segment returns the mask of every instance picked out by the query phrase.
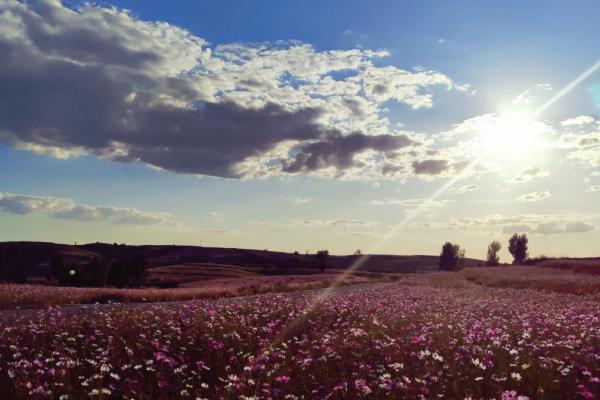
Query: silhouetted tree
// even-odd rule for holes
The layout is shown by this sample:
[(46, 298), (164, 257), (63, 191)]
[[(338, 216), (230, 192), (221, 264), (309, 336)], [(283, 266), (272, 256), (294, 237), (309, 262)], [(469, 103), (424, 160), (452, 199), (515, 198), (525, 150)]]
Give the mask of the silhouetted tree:
[(95, 257), (86, 267), (87, 276), (87, 285), (94, 287), (101, 287), (105, 285), (107, 278), (107, 267), (105, 262), (99, 258)]
[(129, 281), (132, 286), (140, 286), (142, 280), (145, 276), (147, 271), (147, 263), (145, 255), (136, 255), (131, 261), (128, 265), (127, 270), (127, 274)]
[(329, 257), (329, 251), (327, 250), (320, 250), (317, 252), (317, 256), (319, 263), (319, 268), (321, 272), (322, 274), (327, 266), (327, 262)]
[(12, 248), (6, 248), (0, 252), (0, 280), (17, 283), (25, 283), (27, 275), (27, 266), (23, 259), (23, 256), (18, 249)]
[(118, 288), (122, 288), (126, 286), (128, 282), (128, 279), (126, 270), (126, 266), (120, 261), (115, 261), (109, 269), (108, 274), (108, 281), (110, 285)]
[(361, 256), (363, 253), (361, 249), (357, 249), (354, 253), (355, 256)]
[(465, 250), (461, 250), (459, 245), (446, 242), (443, 246), (440, 256), (439, 265), (439, 269), (449, 271), (455, 270), (459, 267), (461, 259), (464, 258)]
[(50, 273), (53, 278), (56, 279), (57, 283), (62, 286), (68, 284), (68, 279), (69, 275), (68, 272), (68, 268), (64, 264), (61, 256), (56, 255), (51, 258), (50, 267)]
[(501, 243), (497, 241), (493, 241), (489, 244), (487, 252), (487, 260), (486, 265), (491, 266), (495, 266), (499, 265), (499, 259), (498, 252), (500, 251), (501, 247)]
[(8, 264), (6, 258), (5, 251), (4, 249), (0, 249), (0, 281), (4, 281), (8, 280), (6, 274), (7, 276)]
[(520, 234), (515, 233), (509, 240), (509, 245), (508, 249), (514, 259), (513, 264), (520, 264), (524, 262), (528, 256), (528, 239), (526, 234)]

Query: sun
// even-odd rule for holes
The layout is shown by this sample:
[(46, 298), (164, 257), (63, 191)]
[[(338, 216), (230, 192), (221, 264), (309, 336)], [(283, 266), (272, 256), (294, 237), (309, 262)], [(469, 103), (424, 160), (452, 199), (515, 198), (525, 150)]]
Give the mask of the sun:
[(537, 157), (545, 147), (544, 135), (547, 131), (547, 126), (542, 122), (534, 120), (526, 114), (516, 113), (507, 113), (509, 114), (493, 115), (478, 129), (474, 147), (481, 157), (504, 164), (518, 164), (522, 162), (529, 162), (533, 158)]

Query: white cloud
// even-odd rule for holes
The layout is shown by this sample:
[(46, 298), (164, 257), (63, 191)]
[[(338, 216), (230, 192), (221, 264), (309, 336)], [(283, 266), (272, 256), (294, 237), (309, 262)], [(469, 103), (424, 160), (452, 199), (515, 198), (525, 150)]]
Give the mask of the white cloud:
[(419, 228), (442, 229), (450, 229), (474, 232), (479, 232), (486, 235), (499, 233), (508, 234), (518, 232), (547, 235), (556, 234), (583, 233), (593, 231), (597, 227), (589, 221), (596, 216), (587, 214), (524, 214), (511, 216), (507, 216), (496, 214), (478, 218), (469, 218), (465, 217), (457, 218), (452, 218), (446, 222), (434, 221), (436, 222), (418, 222), (411, 225), (411, 227)]
[(582, 116), (584, 115), (572, 118), (570, 118), (560, 122), (560, 126), (566, 127), (579, 126), (593, 123), (596, 120), (592, 117), (588, 116)]
[(552, 91), (552, 86), (547, 83), (539, 83), (529, 88), (522, 92), (511, 101), (516, 104), (529, 104), (535, 101), (540, 97), (544, 95), (548, 92)]
[(291, 223), (292, 226), (305, 226), (309, 227), (318, 226), (325, 226), (344, 227), (348, 228), (355, 227), (367, 227), (379, 225), (379, 223), (374, 221), (369, 220), (353, 219), (338, 219), (330, 220), (308, 219), (294, 219)]
[(306, 197), (294, 196), (290, 196), (292, 197), (287, 197), (287, 199), (291, 204), (296, 205), (300, 205), (309, 203), (313, 201), (315, 199), (312, 197)]
[[(2, 2), (0, 9), (0, 42), (8, 58), (0, 66), (0, 77), (17, 76), (20, 83), (47, 81), (53, 85), (30, 84), (36, 90), (24, 98), (0, 97), (0, 105), (11, 118), (0, 121), (0, 142), (15, 147), (62, 158), (90, 153), (107, 160), (144, 163), (152, 167), (183, 173), (239, 178), (299, 173), (349, 179), (379, 176), (391, 155), (402, 148), (396, 138), (407, 137), (416, 146), (413, 133), (397, 131), (385, 115), (386, 103), (392, 101), (416, 109), (433, 107), (438, 93), (450, 90), (469, 91), (469, 84), (454, 82), (443, 73), (423, 68), (409, 70), (385, 64), (386, 50), (355, 49), (319, 51), (309, 44), (292, 41), (254, 44), (233, 43), (213, 46), (204, 39), (176, 26), (161, 22), (146, 22), (123, 10), (86, 4), (70, 10), (56, 1), (43, 3)], [(289, 172), (282, 167), (292, 163), (299, 152), (308, 157), (307, 149), (317, 150), (325, 146), (341, 146), (323, 156), (315, 156), (312, 168)], [(395, 146), (362, 145), (346, 153), (338, 137), (351, 134), (386, 139)], [(51, 95), (62, 118), (48, 121), (48, 113), (40, 114), (40, 103)], [(393, 155), (396, 165), (408, 165), (415, 159), (407, 151)], [(61, 87), (61, 96), (44, 92), (51, 85)], [(32, 68), (19, 68), (26, 61)], [(27, 100), (26, 107), (15, 107)]]
[(214, 220), (221, 220), (225, 218), (225, 216), (223, 213), (215, 211), (210, 211), (209, 214), (210, 218)]
[(436, 208), (444, 206), (453, 201), (454, 200), (434, 200), (423, 198), (417, 199), (395, 199), (373, 200), (369, 203), (374, 206), (387, 206), (391, 205), (396, 206), (400, 206), (408, 208)]
[(541, 192), (534, 192), (522, 195), (517, 198), (518, 201), (527, 202), (535, 202), (547, 199), (551, 197), (551, 193), (548, 191), (543, 191)]
[(97, 220), (106, 220), (118, 224), (148, 225), (172, 223), (170, 220), (170, 214), (166, 213), (152, 213), (140, 211), (132, 208), (120, 208), (104, 206), (77, 205), (73, 200), (69, 199), (46, 196), (38, 196), (17, 194), (5, 192), (0, 192), (0, 211), (15, 214), (45, 213), (51, 215), (56, 218), (78, 220), (82, 221)]
[(479, 186), (475, 184), (469, 184), (471, 185), (466, 185), (459, 187), (455, 187), (450, 189), (449, 192), (463, 194), (469, 192), (477, 191), (479, 190)]
[(542, 178), (546, 177), (550, 175), (550, 173), (541, 169), (541, 168), (537, 166), (533, 166), (525, 169), (512, 179), (512, 182), (519, 183), (525, 183), (535, 179)]

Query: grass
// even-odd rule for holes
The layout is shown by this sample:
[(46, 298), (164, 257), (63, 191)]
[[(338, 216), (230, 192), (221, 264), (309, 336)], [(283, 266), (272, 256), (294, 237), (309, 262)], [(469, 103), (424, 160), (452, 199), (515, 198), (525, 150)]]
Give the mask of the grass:
[(460, 274), (469, 281), (473, 283), (490, 287), (502, 288), (533, 289), (561, 293), (582, 295), (587, 294), (593, 295), (600, 294), (600, 276), (593, 276), (572, 271), (578, 271), (573, 269), (559, 269), (558, 267), (540, 266), (503, 266), (497, 267), (466, 268), (460, 271)]
[(390, 280), (387, 276), (379, 274), (372, 274), (368, 276), (349, 275), (338, 282), (338, 275), (330, 274), (317, 274), (309, 276), (290, 276), (256, 277), (233, 279), (218, 279), (206, 281), (199, 281), (188, 283), (189, 287), (165, 289), (153, 288), (126, 289), (106, 288), (85, 288), (32, 285), (0, 284), (0, 309), (42, 307), (48, 307), (66, 304), (122, 303), (167, 302), (242, 296), (257, 294), (294, 291), (324, 288), (334, 285), (339, 286)]
[(542, 260), (536, 263), (535, 265), (540, 267), (551, 268), (566, 270), (578, 273), (584, 273), (600, 275), (600, 259), (566, 259), (552, 259)]

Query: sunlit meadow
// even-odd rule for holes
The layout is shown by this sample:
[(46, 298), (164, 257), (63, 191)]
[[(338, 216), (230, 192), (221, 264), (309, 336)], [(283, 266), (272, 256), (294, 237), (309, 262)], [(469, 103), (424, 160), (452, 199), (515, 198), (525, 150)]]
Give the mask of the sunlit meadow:
[(0, 392), (7, 398), (117, 398), (248, 399), (252, 398), (321, 399), (375, 398), (420, 399), (592, 399), (600, 392), (600, 305), (594, 297), (519, 289), (491, 289), (469, 283), (456, 273), (414, 276), (373, 289), (334, 293), (312, 308), (313, 294), (274, 294), (217, 302), (209, 300), (96, 309), (92, 312), (76, 309), (54, 309), (1, 314), (0, 321)]

